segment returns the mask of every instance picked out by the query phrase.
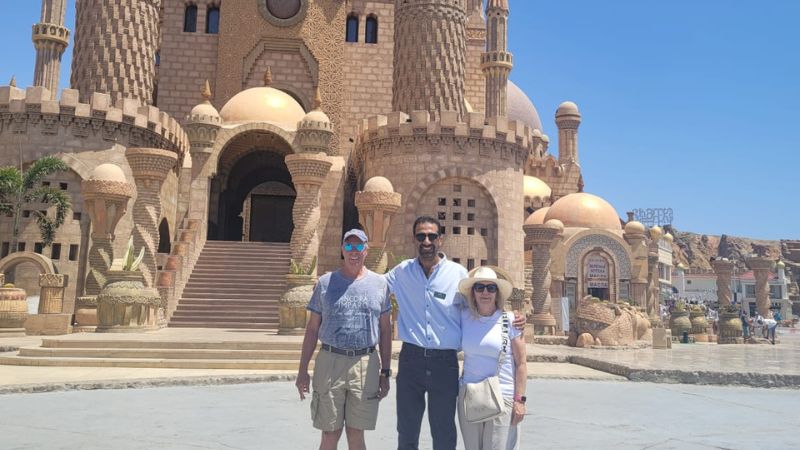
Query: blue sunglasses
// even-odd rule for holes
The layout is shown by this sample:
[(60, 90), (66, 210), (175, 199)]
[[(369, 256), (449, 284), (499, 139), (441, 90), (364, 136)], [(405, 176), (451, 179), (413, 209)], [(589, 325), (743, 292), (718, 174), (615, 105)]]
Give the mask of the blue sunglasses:
[(345, 243), (343, 247), (345, 251), (350, 252), (355, 250), (356, 251), (360, 252), (364, 250), (366, 246), (362, 243), (357, 244)]

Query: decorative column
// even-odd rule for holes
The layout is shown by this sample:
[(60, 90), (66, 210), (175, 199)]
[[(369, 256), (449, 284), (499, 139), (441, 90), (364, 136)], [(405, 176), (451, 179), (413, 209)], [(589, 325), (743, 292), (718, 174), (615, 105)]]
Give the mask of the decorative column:
[(158, 227), (161, 216), (161, 203), (160, 194), (162, 183), (173, 168), (177, 160), (177, 154), (171, 151), (152, 148), (128, 148), (125, 153), (133, 174), (137, 189), (137, 197), (133, 207), (133, 217), (134, 227), (132, 232), (135, 252), (144, 247), (144, 258), (140, 266), (146, 287), (153, 287), (157, 265), (156, 256), (158, 244)]
[(319, 241), (318, 229), (320, 216), (321, 188), (333, 164), (326, 155), (333, 133), (332, 123), (326, 114), (319, 109), (321, 102), (318, 89), (315, 98), (315, 109), (310, 112), (299, 122), (296, 142), (302, 153), (286, 155), (285, 160), (297, 193), (293, 209), (294, 228), (291, 239), (290, 246), (292, 257), (290, 272), (286, 277), (289, 289), (279, 300), (279, 334), (299, 335), (304, 333), (307, 317), (306, 307), (311, 294), (316, 277), (316, 264), (318, 255)]
[(40, 298), (38, 309), (38, 314), (61, 314), (63, 310), (64, 291), (68, 283), (68, 275), (60, 274), (39, 274)]
[(50, 101), (57, 98), (60, 73), (61, 58), (69, 43), (70, 33), (64, 25), (66, 9), (66, 0), (42, 0), (40, 23), (33, 25), (32, 38), (36, 51), (36, 58), (34, 74), (34, 86), (42, 86), (50, 91)]
[(654, 226), (649, 230), (650, 238), (647, 256), (648, 268), (648, 280), (647, 293), (646, 310), (651, 319), (657, 315), (652, 313), (660, 308), (660, 285), (658, 269), (659, 255), (659, 243), (664, 235), (663, 229), (658, 226)]
[(551, 277), (550, 269), (551, 261), (551, 250), (560, 239), (564, 228), (563, 224), (557, 220), (550, 220), (543, 224), (527, 224), (523, 227), (527, 240), (533, 245), (533, 272), (532, 276), (533, 294), (532, 298), (533, 314), (531, 321), (533, 325), (535, 334), (544, 334), (551, 335), (555, 334), (556, 321), (551, 312), (551, 295), (550, 291)]
[(768, 278), (775, 265), (775, 261), (766, 257), (761, 256), (751, 257), (746, 259), (747, 267), (753, 270), (756, 281), (756, 305), (758, 314), (765, 318), (769, 317), (770, 308), (769, 289)]
[(724, 258), (712, 260), (711, 264), (717, 276), (716, 282), (717, 290), (717, 298), (719, 305), (719, 334), (717, 340), (718, 344), (739, 344), (743, 343), (743, 330), (741, 321), (739, 315), (739, 309), (732, 304), (732, 299), (731, 284), (733, 271), (735, 266), (734, 262)]
[(559, 164), (563, 165), (571, 163), (575, 164), (579, 164), (578, 153), (578, 129), (581, 123), (581, 115), (576, 104), (572, 102), (563, 102), (558, 108), (556, 114), (556, 123), (559, 131), (558, 152)]
[(625, 226), (624, 231), (624, 238), (630, 246), (633, 259), (632, 264), (631, 291), (630, 295), (634, 305), (647, 309), (647, 293), (649, 282), (649, 272), (648, 251), (646, 243), (645, 229), (644, 225), (637, 221), (633, 220), (633, 213), (628, 213), (628, 221)]
[(369, 269), (378, 273), (382, 273), (386, 270), (388, 262), (385, 252), (386, 240), (392, 216), (397, 212), (401, 205), (401, 194), (395, 192), (390, 181), (383, 177), (373, 177), (367, 181), (363, 190), (355, 193), (355, 204), (359, 212), (359, 222), (365, 226), (367, 235), (369, 239), (369, 252), (365, 264)]
[(113, 164), (102, 164), (96, 168), (90, 178), (82, 182), (81, 188), (84, 205), (84, 209), (89, 213), (91, 221), (91, 237), (92, 241), (88, 256), (88, 272), (84, 289), (87, 296), (94, 296), (98, 294), (106, 281), (106, 276), (113, 260), (113, 245), (115, 237), (115, 229), (121, 218), (126, 214), (128, 202), (134, 193), (133, 186), (127, 182), (124, 173), (120, 167)]
[(507, 36), (509, 9), (507, 0), (489, 0), (486, 5), (486, 50), (481, 56), (481, 66), (485, 79), (485, 109), (487, 118), (500, 116), (507, 117), (507, 84), (509, 75), (513, 65), (513, 55), (508, 51)]

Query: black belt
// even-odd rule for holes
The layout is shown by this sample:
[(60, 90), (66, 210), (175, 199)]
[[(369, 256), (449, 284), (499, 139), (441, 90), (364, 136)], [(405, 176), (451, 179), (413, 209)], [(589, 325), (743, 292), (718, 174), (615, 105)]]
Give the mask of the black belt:
[(369, 347), (360, 349), (351, 350), (341, 349), (324, 343), (320, 345), (323, 350), (333, 353), (352, 357), (356, 356), (360, 356), (373, 353), (375, 350), (374, 346)]
[(408, 353), (425, 357), (449, 357), (456, 356), (457, 351), (453, 349), (432, 349), (420, 347), (410, 343), (404, 342), (402, 346), (402, 351)]

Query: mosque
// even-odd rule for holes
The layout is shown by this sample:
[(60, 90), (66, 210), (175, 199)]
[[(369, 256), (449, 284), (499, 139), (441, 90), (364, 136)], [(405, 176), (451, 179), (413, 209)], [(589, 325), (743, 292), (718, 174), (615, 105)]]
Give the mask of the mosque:
[[(625, 222), (607, 201), (584, 192), (577, 140), (582, 116), (574, 102), (563, 102), (555, 112), (557, 155), (549, 152), (550, 139), (532, 101), (509, 77), (515, 60), (508, 47), (509, 2), (505, 0), (84, 0), (77, 2), (75, 33), (65, 27), (66, 0), (42, 0), (42, 14), (31, 35), (37, 55), (33, 87), (0, 86), (0, 166), (27, 166), (43, 156), (58, 156), (69, 168), (42, 181), (69, 193), (72, 207), (52, 246), (44, 248), (31, 212), (44, 208), (37, 204), (25, 205), (19, 235), (12, 240), (13, 218), (0, 216), (1, 270), (30, 294), (61, 287), (59, 310), (79, 331), (96, 327), (95, 299), (107, 281), (115, 259), (122, 257), (129, 237), (145, 252), (141, 267), (145, 286), (157, 289), (164, 303), (146, 319), (153, 326), (209, 326), (292, 329), (289, 317), (270, 308), (260, 323), (239, 304), (239, 320), (218, 321), (228, 313), (209, 307), (201, 319), (187, 307), (197, 284), (216, 273), (236, 284), (235, 274), (226, 272), (226, 264), (256, 248), (272, 256), (280, 276), (259, 301), (274, 303), (298, 282), (298, 275), (314, 276), (336, 268), (340, 260), (339, 241), (343, 231), (361, 224), (371, 235), (370, 267), (381, 271), (395, 259), (415, 255), (410, 226), (418, 215), (436, 216), (443, 224), (447, 257), (471, 269), (481, 264), (503, 268), (515, 286), (533, 296), (534, 325), (559, 330), (561, 313), (551, 298), (568, 298), (572, 306), (585, 294), (612, 301), (626, 299), (645, 307), (653, 287), (652, 245), (663, 238), (630, 218)], [(73, 45), (70, 86), (59, 92), (60, 58), (68, 45)], [(219, 282), (215, 292), (222, 298), (227, 285)]]

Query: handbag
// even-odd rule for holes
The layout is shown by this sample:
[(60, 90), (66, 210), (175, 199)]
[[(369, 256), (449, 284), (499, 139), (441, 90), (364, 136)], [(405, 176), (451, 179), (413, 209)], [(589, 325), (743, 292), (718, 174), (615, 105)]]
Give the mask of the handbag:
[(463, 398), (465, 421), (472, 423), (478, 423), (491, 420), (503, 414), (504, 401), (500, 387), (499, 374), (507, 349), (509, 338), (509, 320), (507, 314), (503, 312), (502, 335), (502, 344), (497, 363), (497, 367), (495, 375), (476, 383), (465, 383), (465, 389)]

